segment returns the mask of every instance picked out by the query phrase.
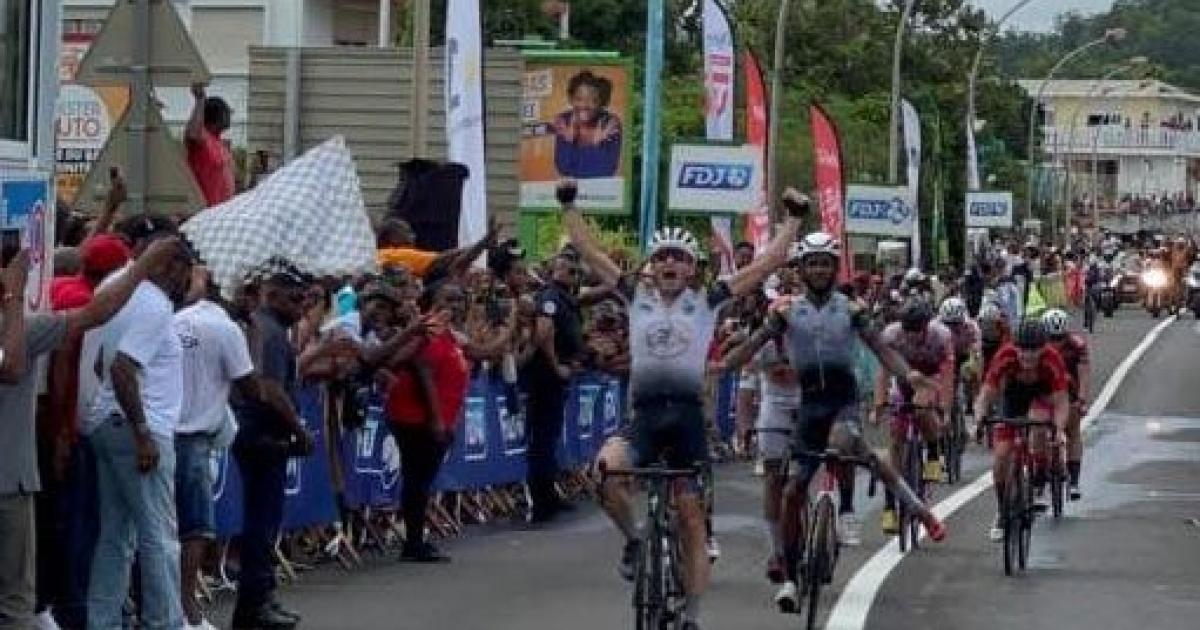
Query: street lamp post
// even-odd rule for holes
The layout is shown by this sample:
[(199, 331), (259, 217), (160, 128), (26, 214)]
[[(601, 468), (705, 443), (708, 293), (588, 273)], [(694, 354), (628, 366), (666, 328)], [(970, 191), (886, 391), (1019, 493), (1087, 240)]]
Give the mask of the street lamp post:
[(917, 0), (907, 0), (898, 25), (894, 45), (893, 58), (891, 96), (890, 101), (888, 183), (893, 185), (897, 183), (898, 175), (898, 148), (899, 132), (898, 128), (899, 106), (901, 87), (901, 58), (904, 40), (908, 23), (915, 8)]
[(967, 185), (969, 191), (976, 191), (980, 189), (979, 173), (975, 134), (976, 120), (976, 96), (978, 77), (982, 59), (992, 39), (1009, 19), (1033, 0), (1021, 0), (1000, 17), (981, 39), (979, 47), (973, 60), (970, 72), (968, 76), (968, 95), (966, 128), (968, 149), (967, 170)]
[(781, 0), (776, 29), (770, 98), (771, 98), (768, 126), (767, 201), (772, 224), (776, 224), (779, 218), (776, 200), (778, 196), (778, 140), (781, 115), (783, 84), (782, 78), (785, 55), (786, 25), (791, 0)]
[(1036, 130), (1038, 105), (1042, 102), (1045, 90), (1061, 68), (1090, 50), (1101, 45), (1123, 41), (1126, 35), (1126, 30), (1122, 28), (1114, 28), (1106, 31), (1103, 36), (1085, 44), (1071, 51), (1065, 55), (1053, 66), (1039, 86), (1036, 97), (1030, 105), (1030, 115), (1028, 141), (1028, 151), (1029, 163), (1028, 168), (1026, 209), (1025, 220), (1032, 218), (1033, 203), (1034, 173), (1037, 158), (1036, 141)]

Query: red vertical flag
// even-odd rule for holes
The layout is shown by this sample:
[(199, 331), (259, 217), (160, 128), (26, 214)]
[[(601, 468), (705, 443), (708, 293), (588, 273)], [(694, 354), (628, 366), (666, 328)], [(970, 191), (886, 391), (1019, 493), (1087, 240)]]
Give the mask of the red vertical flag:
[[(768, 136), (768, 115), (765, 85), (760, 65), (754, 55), (746, 50), (742, 55), (742, 62), (746, 91), (747, 142), (752, 145), (758, 147), (762, 157), (761, 164), (766, 168), (768, 156), (767, 150)], [(745, 239), (754, 244), (757, 251), (763, 251), (770, 239), (770, 224), (764, 179), (764, 188), (760, 193), (758, 207), (750, 209), (746, 216), (745, 231)]]
[(836, 127), (826, 113), (819, 105), (813, 104), (810, 108), (810, 114), (814, 154), (814, 179), (817, 190), (822, 229), (839, 240), (842, 244), (843, 258), (841, 269), (841, 281), (848, 281), (853, 275), (853, 258), (845, 235), (844, 224), (844, 184), (840, 140)]

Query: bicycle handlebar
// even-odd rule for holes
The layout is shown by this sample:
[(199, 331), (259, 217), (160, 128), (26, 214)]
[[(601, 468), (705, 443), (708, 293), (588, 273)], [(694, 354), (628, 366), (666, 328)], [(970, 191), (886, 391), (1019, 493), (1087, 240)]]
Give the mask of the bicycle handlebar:
[(1055, 427), (1054, 422), (1047, 420), (1032, 420), (1027, 418), (1007, 419), (994, 419), (990, 418), (982, 420), (982, 424), (987, 425), (1003, 425), (1020, 428), (1025, 427)]
[(673, 469), (655, 466), (649, 467), (609, 468), (603, 460), (598, 466), (602, 481), (608, 477), (630, 477), (647, 480), (664, 479), (679, 479), (704, 475), (704, 464), (697, 464), (694, 468), (680, 469)]
[(809, 457), (817, 459), (827, 464), (850, 464), (870, 469), (873, 467), (871, 460), (862, 457), (847, 455), (836, 449), (828, 449), (824, 452), (810, 451), (799, 451), (794, 454), (803, 457)]

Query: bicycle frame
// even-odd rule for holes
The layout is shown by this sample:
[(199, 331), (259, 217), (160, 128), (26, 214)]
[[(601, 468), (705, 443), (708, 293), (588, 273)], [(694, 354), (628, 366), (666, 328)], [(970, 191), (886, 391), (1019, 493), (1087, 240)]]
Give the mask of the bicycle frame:
[(660, 630), (673, 627), (680, 619), (685, 596), (681, 571), (681, 556), (677, 530), (678, 518), (676, 500), (677, 486), (684, 480), (691, 479), (705, 485), (706, 474), (703, 466), (686, 469), (671, 469), (660, 466), (641, 468), (611, 469), (600, 465), (601, 484), (609, 477), (628, 477), (637, 481), (645, 488), (647, 500), (647, 515), (642, 534), (643, 552), (636, 561), (633, 600), (637, 630)]
[(1053, 429), (1053, 423), (1043, 420), (1022, 419), (984, 420), (986, 425), (1002, 425), (1016, 428), (1008, 458), (1008, 472), (1001, 498), (1001, 521), (1004, 527), (1004, 568), (1006, 575), (1014, 575), (1014, 565), (1022, 571), (1026, 568), (1028, 553), (1031, 542), (1032, 523), (1036, 515), (1033, 505), (1032, 489), (1030, 483), (1030, 475), (1035, 463), (1030, 447), (1030, 434), (1035, 429)]
[[(893, 414), (893, 427), (899, 427), (904, 436), (904, 441), (900, 444), (901, 450), (898, 472), (921, 502), (927, 498), (927, 490), (922, 471), (924, 439), (920, 427), (918, 416), (922, 411), (939, 411), (934, 407), (905, 403), (892, 403), (888, 405)], [(920, 522), (917, 514), (911, 512), (902, 504), (898, 504), (900, 552), (905, 552), (910, 544), (913, 550), (918, 549), (920, 536)]]

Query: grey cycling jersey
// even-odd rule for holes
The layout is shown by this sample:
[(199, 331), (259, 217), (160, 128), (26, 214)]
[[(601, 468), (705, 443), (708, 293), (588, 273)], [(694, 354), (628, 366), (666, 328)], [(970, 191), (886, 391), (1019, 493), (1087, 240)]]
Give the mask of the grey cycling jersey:
[(806, 297), (798, 297), (787, 311), (785, 341), (789, 357), (797, 375), (805, 399), (840, 400), (851, 401), (858, 395), (855, 376), (857, 336), (867, 322), (860, 309), (843, 294), (835, 292), (826, 303), (818, 307)]
[(642, 283), (632, 291), (632, 299), (629, 311), (631, 356), (630, 387), (634, 403), (654, 398), (682, 398), (699, 400), (703, 391), (708, 352), (714, 336), (718, 310), (730, 296), (727, 286), (721, 282), (710, 292), (686, 290), (669, 305), (663, 301), (656, 290)]

